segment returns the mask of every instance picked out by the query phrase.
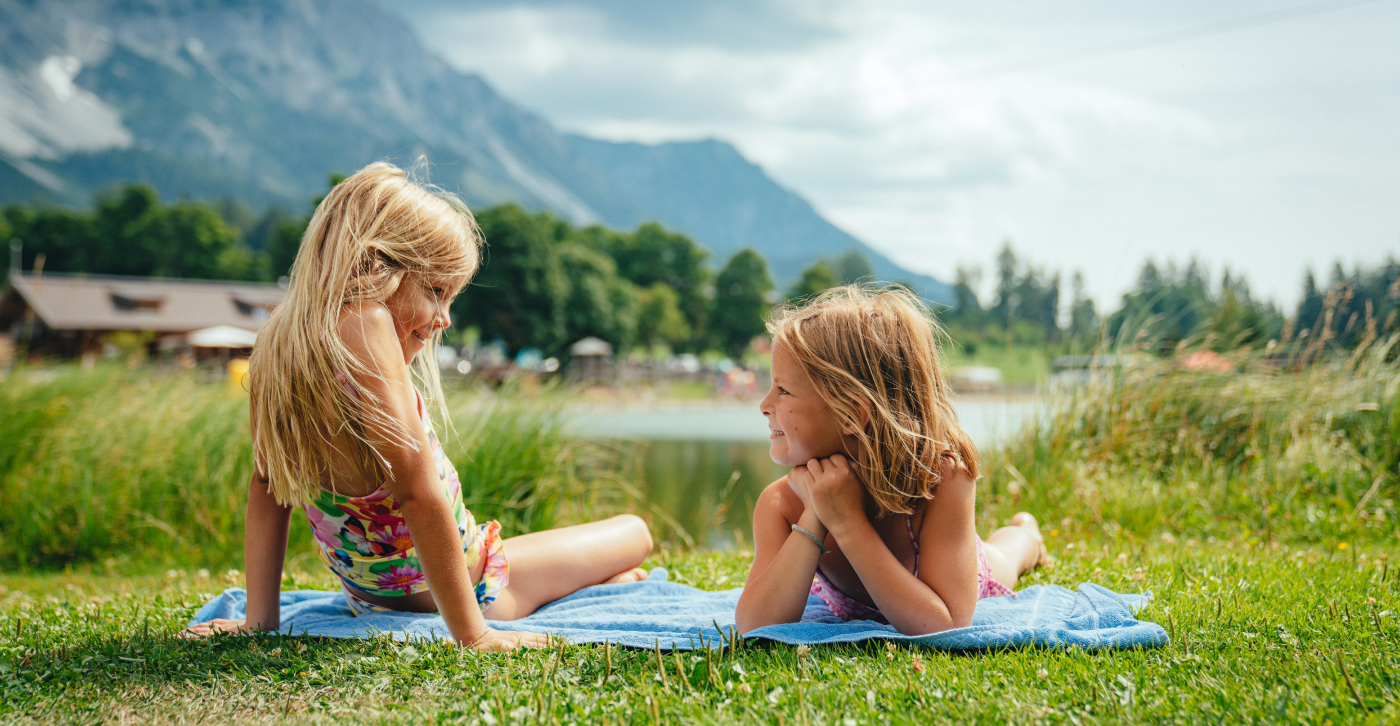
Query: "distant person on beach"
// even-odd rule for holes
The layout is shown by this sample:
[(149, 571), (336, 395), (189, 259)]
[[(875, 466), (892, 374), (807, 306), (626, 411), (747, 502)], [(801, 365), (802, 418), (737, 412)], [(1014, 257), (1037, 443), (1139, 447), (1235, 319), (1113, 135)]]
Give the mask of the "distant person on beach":
[(308, 516), (322, 562), (339, 578), (347, 606), (355, 614), (390, 611), (440, 613), (457, 644), (485, 650), (541, 645), (545, 636), (489, 629), (484, 620), (513, 620), (532, 614), (538, 607), (589, 585), (645, 580), (641, 564), (653, 547), (645, 522), (633, 515), (503, 539), (497, 521), (479, 524), (464, 506), (458, 474), (445, 456), (429, 418), (429, 410), (445, 414), (435, 353), (453, 299), (477, 271), (481, 237), (470, 211), (454, 197), (416, 185), (399, 169), (383, 163), (369, 166), (337, 185), (315, 211), (293, 266), (288, 294), (261, 331), (250, 361), (250, 416), (255, 464), (248, 491), (245, 551), (248, 590), (246, 620), (218, 620), (190, 627), (192, 635), (279, 629), (279, 595), (291, 515), (298, 507)]
[(756, 504), (753, 520), (755, 557), (735, 615), (740, 631), (801, 620), (809, 594), (818, 594), (837, 617), (890, 623), (903, 634), (925, 634), (970, 625), (978, 599), (1010, 595), (1020, 575), (1048, 559), (1036, 518), (1022, 511), (983, 542), (974, 530), (975, 482), (980, 475), (978, 453), (969, 436), (959, 426), (939, 360), (938, 328), (921, 302), (907, 291), (854, 285), (830, 290), (805, 306), (783, 310), (767, 327), (773, 335), (772, 388), (760, 404), (770, 428), (770, 455), (774, 462), (794, 469), (766, 488)]

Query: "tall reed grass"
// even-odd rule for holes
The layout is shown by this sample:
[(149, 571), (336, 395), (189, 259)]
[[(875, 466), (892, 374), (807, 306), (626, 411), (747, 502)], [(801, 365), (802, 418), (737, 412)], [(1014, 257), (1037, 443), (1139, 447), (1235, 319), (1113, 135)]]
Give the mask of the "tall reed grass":
[[(246, 396), (188, 375), (163, 374), (144, 368), (116, 368), (85, 372), (59, 367), (35, 371), (18, 370), (0, 385), (0, 562), (26, 567), (142, 560), (237, 566), (241, 561), (246, 487), (252, 469)], [(557, 515), (584, 517), (621, 502), (607, 497), (606, 479), (617, 467), (606, 452), (565, 437), (559, 416), (516, 398), (450, 391), (448, 402), (454, 430), (438, 430), (446, 452), (457, 467), (468, 507), (482, 518), (500, 519), (508, 535), (553, 526)], [(294, 516), (289, 557), (304, 556), (311, 550), (310, 530)]]
[[(979, 492), (984, 531), (1020, 508), (1040, 514), (1047, 528), (1097, 528), (1128, 537), (1320, 541), (1379, 540), (1400, 545), (1397, 506), (1400, 496), (1400, 341), (1393, 337), (1367, 345), (1355, 355), (1298, 369), (1272, 369), (1260, 355), (1234, 354), (1232, 372), (1188, 371), (1169, 360), (1153, 359), (1139, 367), (1101, 370), (1089, 385), (1059, 395), (1043, 420), (984, 455), (986, 473)], [(237, 566), (241, 559), (244, 505), (251, 461), (246, 396), (186, 375), (116, 367), (85, 372), (58, 367), (15, 371), (0, 386), (0, 559), (8, 567), (46, 567), (115, 561)], [(479, 517), (497, 518), (510, 535), (637, 508), (638, 448), (566, 437), (558, 410), (520, 396), (449, 390), (447, 407), (454, 426), (438, 432), (461, 478), (467, 503)], [(309, 557), (311, 534), (299, 522), (292, 527), (291, 557)]]
[(1277, 538), (1324, 541), (1343, 546), (1348, 539), (1385, 540), (1397, 545), (1397, 501), (1400, 497), (1400, 369), (1395, 360), (1400, 338), (1376, 340), (1350, 355), (1297, 370), (1278, 366), (1258, 353), (1240, 352), (1227, 357), (1234, 366), (1230, 372), (1185, 370), (1173, 360), (1154, 359), (1142, 366), (1097, 371), (1089, 385), (1061, 394), (1039, 426), (1030, 427), (989, 456), (982, 494), (996, 520), (1019, 508), (1042, 513), (1052, 527), (1100, 527), (1142, 536), (1267, 540)]

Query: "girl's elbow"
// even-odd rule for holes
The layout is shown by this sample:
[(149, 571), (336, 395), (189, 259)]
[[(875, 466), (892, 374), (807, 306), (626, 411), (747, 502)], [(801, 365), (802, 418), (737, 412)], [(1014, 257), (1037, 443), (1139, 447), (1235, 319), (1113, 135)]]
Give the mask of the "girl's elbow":
[(943, 621), (939, 622), (908, 624), (895, 624), (895, 629), (901, 634), (907, 636), (921, 636), (934, 634), (957, 628), (964, 627), (970, 623), (961, 624), (956, 621)]
[(742, 636), (753, 630), (770, 625), (786, 622), (795, 622), (795, 620), (784, 620), (771, 612), (763, 612), (751, 603), (747, 608), (741, 596), (740, 602), (736, 608), (735, 617), (735, 625), (738, 633)]
[(755, 616), (736, 611), (735, 624), (737, 630), (740, 636), (746, 635), (749, 632), (765, 625), (772, 624), (763, 622)]
[(926, 617), (920, 618), (913, 622), (905, 621), (891, 624), (903, 635), (912, 636), (927, 635), (971, 626), (973, 618), (972, 613), (960, 613), (956, 615), (944, 611), (939, 613), (933, 613)]
[(738, 632), (742, 635), (756, 627), (752, 622), (752, 617), (745, 605), (743, 594), (741, 592), (740, 601), (736, 604), (735, 617), (735, 626)]
[(747, 619), (740, 617), (736, 612), (735, 625), (738, 634), (742, 636), (747, 634), (750, 630), (754, 629), (747, 621)]

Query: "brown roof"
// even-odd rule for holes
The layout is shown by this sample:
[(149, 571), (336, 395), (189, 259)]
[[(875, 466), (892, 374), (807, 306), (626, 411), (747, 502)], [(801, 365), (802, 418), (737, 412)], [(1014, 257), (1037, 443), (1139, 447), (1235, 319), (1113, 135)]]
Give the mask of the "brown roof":
[(189, 280), (51, 273), (37, 275), (12, 273), (9, 278), (10, 286), (0, 318), (0, 327), (9, 327), (16, 313), (15, 296), (22, 298), (46, 326), (55, 330), (133, 330), (182, 333), (224, 324), (256, 332), (265, 322), (269, 308), (284, 299), (286, 291), (274, 284), (222, 281)]

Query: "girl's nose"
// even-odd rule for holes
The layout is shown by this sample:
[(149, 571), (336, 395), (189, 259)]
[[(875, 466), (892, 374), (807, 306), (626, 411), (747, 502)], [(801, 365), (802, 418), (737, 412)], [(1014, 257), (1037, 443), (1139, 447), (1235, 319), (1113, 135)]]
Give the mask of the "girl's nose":
[(433, 321), (434, 329), (445, 329), (451, 326), (451, 321), (450, 312), (446, 305), (441, 305), (438, 309)]

